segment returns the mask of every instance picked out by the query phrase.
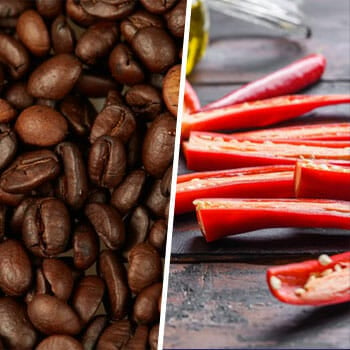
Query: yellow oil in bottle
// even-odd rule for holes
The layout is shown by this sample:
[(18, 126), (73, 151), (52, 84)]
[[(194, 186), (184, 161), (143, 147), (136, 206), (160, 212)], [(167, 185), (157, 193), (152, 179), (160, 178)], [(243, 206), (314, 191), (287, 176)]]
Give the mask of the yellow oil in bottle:
[(190, 74), (194, 67), (203, 56), (206, 50), (208, 42), (209, 34), (209, 17), (205, 3), (201, 0), (193, 0), (192, 6), (190, 26), (188, 53), (186, 71), (187, 74)]

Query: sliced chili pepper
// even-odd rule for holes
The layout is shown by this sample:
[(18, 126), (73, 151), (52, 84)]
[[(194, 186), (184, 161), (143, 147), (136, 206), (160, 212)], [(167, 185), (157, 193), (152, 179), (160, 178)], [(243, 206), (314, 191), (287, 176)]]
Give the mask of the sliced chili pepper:
[(177, 180), (175, 208), (175, 214), (180, 214), (196, 210), (193, 204), (193, 200), (203, 197), (220, 197), (225, 198), (229, 197), (252, 198), (279, 198), (294, 197), (293, 181), (294, 165), (278, 165), (276, 166), (267, 166), (208, 172), (194, 173), (179, 176)]
[(285, 303), (300, 305), (326, 305), (340, 303), (350, 301), (350, 251), (345, 253), (334, 255), (330, 257), (326, 255), (321, 255), (318, 260), (311, 260), (279, 266), (269, 268), (266, 273), (267, 283), (272, 294), (279, 300)]
[(207, 111), (199, 112), (184, 116), (182, 123), (182, 137), (187, 138), (192, 130), (200, 131), (235, 130), (266, 126), (297, 117), (319, 107), (350, 102), (350, 95), (327, 95), (321, 96), (293, 95), (279, 97), (253, 102), (249, 102)]
[(350, 167), (346, 167), (337, 165), (333, 165), (326, 162), (304, 161), (298, 161), (295, 170), (295, 193), (296, 197), (305, 198), (323, 198), (343, 200), (350, 200)]
[(274, 139), (288, 140), (292, 139), (297, 140), (309, 140), (342, 141), (346, 141), (350, 139), (350, 123), (343, 122), (345, 123), (324, 123), (304, 125), (292, 126), (259, 130), (232, 134), (236, 138), (242, 140), (263, 139), (276, 140)]
[(202, 108), (203, 111), (215, 108), (219, 108), (234, 104), (280, 96), (295, 93), (318, 81), (321, 77), (325, 69), (326, 63), (325, 57), (319, 54), (312, 54), (294, 62), (293, 63), (266, 76), (260, 79), (247, 84), (240, 88), (229, 93), (223, 97), (207, 105)]
[(190, 114), (199, 110), (200, 108), (200, 102), (198, 97), (195, 91), (189, 82), (186, 79), (185, 83), (184, 100), (184, 114)]
[(301, 227), (305, 228), (314, 227), (350, 229), (350, 207), (349, 202), (344, 201), (305, 199), (236, 199), (210, 198), (208, 199), (198, 199), (194, 201), (198, 221), (203, 234), (206, 240), (210, 242), (229, 235), (233, 235), (250, 231), (267, 228), (284, 227)]
[(240, 141), (229, 135), (215, 134), (207, 134), (192, 132), (189, 142), (184, 142), (183, 146), (188, 168), (196, 171), (213, 170), (266, 165), (289, 164), (294, 164), (299, 159), (319, 159), (330, 160), (334, 163), (339, 164), (348, 164), (350, 160), (350, 147), (340, 147), (332, 141), (328, 142), (322, 140), (322, 146), (313, 144), (307, 144), (311, 141), (289, 142), (277, 140), (271, 141), (262, 140), (250, 141)]

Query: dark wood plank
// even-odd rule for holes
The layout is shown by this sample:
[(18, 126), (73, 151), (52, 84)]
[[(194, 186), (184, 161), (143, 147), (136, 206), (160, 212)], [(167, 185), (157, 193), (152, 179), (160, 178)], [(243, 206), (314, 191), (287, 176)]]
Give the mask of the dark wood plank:
[(330, 349), (339, 348), (346, 349), (350, 348), (349, 318), (350, 314), (350, 303), (342, 304), (329, 307), (305, 307), (283, 304), (272, 297), (268, 290), (265, 280), (266, 265), (231, 264), (203, 264), (189, 264), (171, 265), (166, 314), (166, 323), (164, 341), (164, 348), (179, 349), (228, 348), (232, 349), (243, 348), (307, 348)]
[(283, 38), (275, 31), (236, 19), (214, 12), (210, 12), (211, 24), (211, 30), (210, 34), (211, 40), (207, 53), (190, 77), (191, 81), (202, 84), (228, 84), (238, 82), (247, 82), (258, 78), (310, 53), (321, 53), (325, 55), (328, 61), (328, 66), (324, 75), (323, 80), (350, 80), (350, 21), (349, 17), (350, 9), (350, 2), (346, 0), (331, 1), (327, 0), (318, 0), (316, 5), (314, 1), (306, 0), (305, 5), (306, 22), (312, 28), (313, 34), (310, 39), (296, 38)]

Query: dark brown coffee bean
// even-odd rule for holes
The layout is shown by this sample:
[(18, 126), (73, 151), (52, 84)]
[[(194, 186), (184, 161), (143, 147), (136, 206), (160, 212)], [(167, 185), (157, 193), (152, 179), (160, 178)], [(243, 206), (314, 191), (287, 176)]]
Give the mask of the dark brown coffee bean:
[(37, 201), (28, 207), (25, 214), (22, 226), (22, 236), (26, 246), (30, 250), (37, 256), (46, 257), (54, 256), (64, 251), (65, 251), (68, 241), (70, 233), (70, 219), (68, 211), (64, 204), (60, 200), (53, 198), (44, 198)]
[(173, 116), (177, 117), (178, 105), (179, 90), (181, 71), (181, 65), (176, 65), (171, 68), (167, 73), (163, 81), (163, 85), (162, 92), (164, 101), (168, 109), (172, 114)]
[(150, 190), (146, 197), (145, 204), (148, 209), (157, 217), (164, 217), (165, 208), (167, 204), (168, 200), (168, 197), (163, 196), (163, 195), (161, 191), (161, 180), (156, 180), (150, 188)]
[(74, 51), (75, 40), (75, 36), (73, 31), (64, 15), (60, 15), (52, 22), (51, 29), (51, 35), (52, 45), (54, 50), (56, 54), (71, 53)]
[(169, 10), (175, 4), (177, 0), (165, 0), (167, 1), (161, 0), (140, 0), (142, 4), (149, 12), (159, 14), (163, 13)]
[(5, 100), (0, 98), (0, 123), (6, 123), (11, 121), (16, 117), (17, 113), (15, 109)]
[(132, 47), (136, 55), (149, 70), (154, 73), (161, 73), (165, 71), (175, 63), (177, 55), (177, 52), (175, 44), (173, 40), (163, 29), (155, 27), (147, 27), (139, 30), (134, 36), (132, 40)]
[(32, 301), (28, 305), (28, 316), (35, 327), (41, 332), (48, 335), (55, 334), (63, 334), (74, 335), (79, 333), (81, 329), (81, 323), (77, 315), (70, 306), (63, 301), (54, 296), (40, 294), (33, 297)]
[(86, 206), (85, 210), (85, 214), (88, 218), (97, 233), (102, 240), (109, 249), (117, 250), (121, 248), (124, 243), (125, 239), (125, 229), (124, 224), (120, 215), (116, 209), (111, 206), (105, 204), (95, 203), (91, 203)]
[(81, 224), (74, 230), (73, 241), (73, 250), (74, 266), (78, 269), (85, 270), (89, 268), (96, 260), (98, 255), (99, 247), (99, 242), (96, 234), (92, 228), (88, 225)]
[(6, 221), (7, 207), (4, 205), (0, 204), (0, 243), (6, 234)]
[(154, 322), (159, 318), (158, 301), (161, 295), (162, 291), (162, 283), (156, 283), (142, 290), (137, 296), (134, 305), (133, 314), (133, 318), (137, 323), (142, 324), (150, 324)]
[(8, 68), (11, 75), (14, 79), (20, 79), (28, 70), (30, 64), (29, 61), (29, 56), (26, 49), (20, 42), (9, 35), (0, 33), (0, 62), (4, 63)]
[(56, 152), (60, 155), (64, 165), (64, 175), (60, 178), (59, 191), (62, 199), (70, 206), (74, 209), (78, 209), (82, 207), (87, 197), (88, 191), (88, 181), (84, 161), (81, 152), (76, 144), (69, 142), (60, 143), (56, 148)]
[(34, 101), (33, 97), (27, 92), (27, 84), (24, 82), (14, 82), (7, 90), (5, 96), (6, 100), (14, 107), (17, 109), (21, 110), (26, 108), (32, 105)]
[(118, 185), (123, 178), (126, 170), (126, 158), (125, 145), (116, 137), (106, 136), (102, 136), (94, 142), (90, 149), (88, 163), (88, 167), (90, 179), (93, 183), (101, 187), (112, 188)]
[(96, 17), (91, 15), (84, 10), (80, 3), (75, 0), (67, 0), (66, 3), (66, 11), (68, 16), (75, 22), (80, 25), (84, 27), (89, 26), (95, 22), (96, 21)]
[(92, 15), (97, 17), (111, 20), (122, 19), (129, 15), (133, 10), (136, 4), (136, 0), (127, 0), (129, 1), (121, 0), (102, 0), (97, 2), (94, 0), (81, 0), (80, 2), (85, 11)]
[(86, 204), (91, 203), (101, 203), (106, 204), (109, 202), (110, 198), (110, 194), (108, 190), (109, 189), (97, 188), (96, 189), (90, 190), (86, 203)]
[(138, 325), (140, 326), (137, 326), (133, 335), (129, 340), (125, 348), (129, 350), (144, 350), (148, 349), (148, 338), (149, 332), (148, 327), (143, 325)]
[(82, 66), (78, 59), (74, 56), (69, 54), (59, 54), (45, 61), (30, 75), (28, 83), (28, 92), (35, 97), (40, 98), (46, 98), (56, 100), (61, 99), (69, 93), (75, 84), (79, 77), (82, 69)]
[(141, 156), (142, 154), (143, 139), (146, 132), (146, 127), (147, 126), (138, 124), (140, 125), (137, 125), (136, 129), (130, 138), (127, 145), (127, 164), (129, 169), (139, 168), (142, 164)]
[(76, 287), (72, 300), (72, 305), (73, 307), (84, 324), (88, 323), (94, 315), (101, 304), (105, 289), (105, 285), (102, 279), (97, 276), (86, 276), (79, 281)]
[(17, 17), (24, 11), (29, 8), (33, 6), (34, 5), (30, 2), (32, 1), (22, 0), (15, 1), (9, 0), (2, 0), (0, 3), (0, 16), (1, 18), (8, 17)]
[(13, 159), (16, 153), (17, 149), (17, 139), (14, 132), (12, 131), (8, 125), (4, 124), (0, 124), (0, 169), (1, 169), (7, 166)]
[(151, 328), (149, 335), (149, 339), (148, 339), (150, 347), (151, 350), (157, 350), (158, 346), (158, 342), (159, 328), (159, 324), (157, 324)]
[(148, 120), (152, 120), (159, 115), (162, 109), (162, 98), (160, 92), (156, 89), (150, 85), (141, 84), (143, 85), (136, 85), (129, 89), (126, 94), (125, 97), (127, 103), (135, 114), (139, 116)]
[(53, 18), (57, 16), (62, 12), (62, 8), (63, 2), (60, 0), (36, 0), (35, 2), (37, 10), (40, 14), (42, 16), (46, 18)]
[(167, 22), (167, 26), (170, 31), (175, 37), (182, 38), (184, 37), (184, 32), (186, 16), (186, 0), (180, 0), (175, 7), (166, 13), (165, 12), (165, 17)]
[(26, 193), (34, 189), (44, 183), (48, 181), (56, 178), (60, 170), (60, 168), (57, 156), (52, 151), (46, 150), (38, 150), (30, 152), (23, 153), (15, 159), (8, 169), (3, 172), (0, 178), (0, 186), (4, 191), (12, 193)]
[(50, 287), (51, 292), (58, 298), (65, 301), (69, 299), (73, 288), (73, 283), (74, 283), (72, 271), (62, 260), (56, 259), (43, 259), (42, 269), (43, 275)]
[(93, 143), (100, 137), (105, 135), (112, 136), (116, 136), (120, 138), (123, 142), (127, 142), (136, 128), (136, 123), (133, 115), (130, 109), (124, 105), (120, 104), (121, 105), (110, 105), (104, 108), (97, 116), (92, 127), (90, 137), (90, 142)]
[(85, 350), (94, 350), (101, 333), (102, 333), (107, 324), (107, 317), (105, 316), (96, 316), (87, 328), (84, 334), (83, 334), (81, 342), (82, 342), (83, 348)]
[(100, 253), (98, 268), (100, 276), (103, 278), (106, 284), (108, 293), (108, 303), (107, 308), (110, 312), (111, 316), (113, 320), (117, 320), (121, 319), (126, 315), (130, 300), (130, 292), (128, 287), (126, 270), (122, 262), (119, 260), (114, 252), (110, 250), (105, 250)]
[(174, 144), (175, 140), (176, 122), (173, 117), (166, 113), (156, 118), (152, 123), (147, 132), (144, 141), (142, 153), (142, 159), (146, 170), (152, 175), (158, 178), (162, 176), (172, 161)]
[(159, 253), (158, 254), (157, 250), (147, 243), (140, 243), (133, 247), (129, 253), (128, 259), (129, 263), (128, 276), (128, 280), (129, 286), (132, 291), (137, 294), (143, 289), (160, 280), (162, 273), (162, 265)]
[(148, 238), (148, 242), (160, 252), (164, 250), (165, 245), (166, 241), (167, 227), (165, 220), (161, 219), (155, 221), (150, 230)]
[(109, 22), (105, 21), (103, 22), (99, 22), (89, 27), (83, 34), (79, 39), (76, 46), (75, 53), (80, 59), (86, 63), (91, 65), (96, 63), (97, 59), (101, 58), (109, 53), (116, 42), (118, 38), (118, 30), (116, 24), (113, 22)]
[(111, 204), (119, 210), (123, 214), (127, 213), (131, 209), (136, 206), (142, 192), (146, 179), (146, 173), (141, 169), (130, 172), (129, 174), (119, 186), (113, 192), (111, 200)]
[(131, 323), (127, 320), (122, 320), (114, 323), (107, 327), (104, 331), (100, 337), (97, 345), (96, 350), (106, 350), (123, 349), (128, 342), (132, 334)]
[(16, 206), (21, 202), (24, 197), (24, 194), (17, 194), (9, 193), (5, 191), (0, 187), (0, 203), (10, 206)]
[(24, 305), (20, 303), (13, 298), (9, 297), (0, 297), (0, 338), (3, 342), (4, 350), (14, 350), (18, 349), (23, 350), (32, 350), (36, 344), (37, 338), (36, 331), (28, 319)]
[(11, 219), (10, 224), (11, 229), (14, 234), (20, 234), (22, 231), (22, 226), (24, 218), (25, 213), (27, 209), (36, 199), (37, 198), (30, 197), (26, 197), (28, 198), (23, 199), (20, 204), (16, 207), (14, 211)]
[(20, 296), (27, 292), (30, 286), (32, 279), (31, 263), (28, 254), (20, 243), (14, 240), (8, 240), (0, 244), (0, 289), (4, 291), (7, 295), (14, 296)]
[(164, 196), (169, 196), (170, 194), (171, 189), (172, 173), (172, 166), (170, 166), (166, 171), (163, 176), (161, 183), (161, 191)]
[(116, 46), (111, 53), (109, 57), (109, 68), (114, 79), (118, 82), (123, 84), (132, 85), (138, 84), (144, 81), (145, 77), (143, 70), (140, 65), (135, 59), (133, 53), (130, 49), (126, 44), (121, 43)]
[(51, 146), (57, 144), (65, 138), (68, 130), (68, 126), (66, 121), (62, 115), (50, 107), (35, 105), (22, 111), (22, 112), (17, 119), (15, 125), (15, 129), (22, 141), (28, 144), (39, 146)]
[(65, 335), (53, 335), (44, 339), (36, 348), (36, 350), (84, 350), (82, 344), (78, 342), (75, 338)]
[(49, 34), (44, 21), (37, 11), (32, 10), (28, 10), (23, 12), (19, 18), (17, 24), (16, 29), (18, 36), (21, 41), (28, 49), (33, 55), (38, 56), (45, 56), (49, 52), (50, 48), (50, 41)]

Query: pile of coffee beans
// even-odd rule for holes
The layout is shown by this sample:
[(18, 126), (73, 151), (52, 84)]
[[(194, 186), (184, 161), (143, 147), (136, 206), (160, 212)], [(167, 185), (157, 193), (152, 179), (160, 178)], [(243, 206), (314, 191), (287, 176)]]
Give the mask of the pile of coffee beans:
[(185, 0), (0, 0), (0, 350), (70, 350), (157, 349), (162, 285), (163, 263), (174, 145), (181, 56), (186, 4)]

